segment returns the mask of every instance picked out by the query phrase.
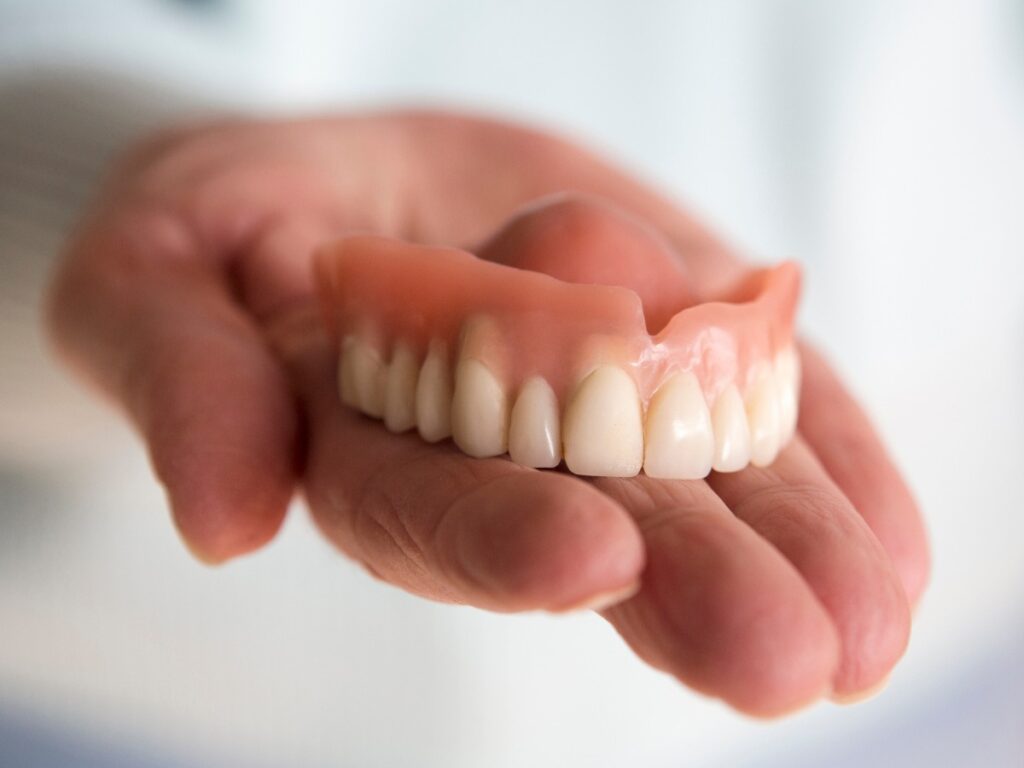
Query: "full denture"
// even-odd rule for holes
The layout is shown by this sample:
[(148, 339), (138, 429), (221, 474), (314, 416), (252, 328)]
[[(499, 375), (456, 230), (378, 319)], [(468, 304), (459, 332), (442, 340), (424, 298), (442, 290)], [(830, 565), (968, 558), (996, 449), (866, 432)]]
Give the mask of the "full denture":
[(414, 428), (430, 443), (451, 437), (463, 452), (479, 458), (509, 453), (513, 461), (531, 467), (555, 467), (564, 459), (569, 471), (587, 476), (633, 476), (642, 468), (653, 477), (688, 479), (770, 463), (795, 432), (800, 368), (793, 343), (793, 324), (800, 279), (798, 266), (788, 262), (749, 274), (742, 284), (717, 300), (683, 307), (651, 335), (640, 296), (628, 287), (571, 283), (539, 272), (487, 261), (462, 250), (419, 246), (376, 236), (353, 236), (327, 246), (318, 256), (318, 275), (327, 321), (339, 344), (339, 390), (343, 401), (400, 433)]

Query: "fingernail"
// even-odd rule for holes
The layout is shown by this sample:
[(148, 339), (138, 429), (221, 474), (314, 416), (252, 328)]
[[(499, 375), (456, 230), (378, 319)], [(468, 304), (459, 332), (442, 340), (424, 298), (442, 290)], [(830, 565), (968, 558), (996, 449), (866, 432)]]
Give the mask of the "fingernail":
[(174, 528), (178, 535), (179, 540), (194, 559), (205, 566), (212, 567), (216, 567), (222, 565), (226, 560), (226, 558), (219, 558), (214, 556), (199, 549), (183, 532), (175, 519), (174, 522)]
[(829, 698), (832, 702), (843, 706), (847, 706), (863, 702), (876, 696), (882, 692), (887, 686), (891, 678), (891, 674), (888, 674), (877, 683), (865, 689), (849, 693), (839, 694), (833, 692)]
[(596, 594), (576, 604), (560, 609), (555, 612), (564, 613), (587, 610), (601, 611), (627, 600), (637, 594), (642, 583), (638, 580), (623, 588)]

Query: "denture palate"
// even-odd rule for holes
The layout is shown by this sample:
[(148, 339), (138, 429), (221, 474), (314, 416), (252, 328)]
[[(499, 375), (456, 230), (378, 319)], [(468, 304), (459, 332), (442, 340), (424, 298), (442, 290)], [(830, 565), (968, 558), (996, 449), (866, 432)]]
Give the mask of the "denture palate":
[(563, 462), (577, 475), (627, 477), (643, 471), (656, 478), (697, 479), (709, 474), (769, 465), (795, 433), (800, 365), (793, 341), (793, 322), (800, 281), (798, 266), (790, 262), (751, 272), (741, 285), (717, 300), (684, 307), (651, 335), (639, 295), (626, 287), (567, 282), (539, 272), (491, 262), (457, 249), (425, 247), (373, 236), (355, 236), (331, 244), (318, 255), (318, 275), (325, 315), (339, 347), (338, 385), (342, 401), (398, 433), (416, 429), (423, 440), (433, 443), (450, 437), (466, 455), (482, 458), (508, 454), (513, 461), (527, 467), (552, 468)]

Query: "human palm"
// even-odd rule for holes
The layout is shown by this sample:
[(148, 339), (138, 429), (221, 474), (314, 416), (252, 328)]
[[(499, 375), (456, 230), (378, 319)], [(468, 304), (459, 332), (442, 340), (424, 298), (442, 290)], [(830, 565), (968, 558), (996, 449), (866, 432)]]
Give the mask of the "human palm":
[(840, 699), (871, 689), (885, 678), (906, 647), (912, 606), (924, 590), (930, 565), (923, 525), (908, 491), (863, 414), (819, 356), (805, 346), (799, 434), (772, 466), (688, 481), (594, 478), (524, 468), (503, 459), (471, 459), (447, 444), (427, 445), (412, 435), (396, 436), (339, 404), (335, 384), (336, 355), (319, 320), (311, 275), (315, 246), (348, 231), (367, 230), (423, 243), (475, 247), (525, 202), (557, 192), (598, 196), (658, 227), (682, 258), (697, 294), (712, 294), (735, 279), (743, 267), (728, 249), (669, 201), (574, 145), (520, 127), (450, 115), (405, 112), (282, 123), (227, 123), (160, 136), (135, 150), (121, 163), (68, 247), (52, 293), (49, 318), (58, 346), (76, 366), (121, 404), (142, 433), (185, 543), (203, 560), (217, 562), (253, 550), (274, 537), (295, 489), (301, 485), (320, 529), (333, 543), (382, 579), (422, 596), (503, 611), (596, 607), (645, 661), (745, 712), (768, 715), (787, 711), (827, 694)]

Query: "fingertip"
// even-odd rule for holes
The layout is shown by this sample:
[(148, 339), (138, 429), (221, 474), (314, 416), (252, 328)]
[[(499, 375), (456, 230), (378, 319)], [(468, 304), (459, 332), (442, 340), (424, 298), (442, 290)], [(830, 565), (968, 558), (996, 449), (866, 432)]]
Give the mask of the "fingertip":
[(639, 653), (686, 684), (752, 717), (775, 718), (806, 706), (829, 693), (840, 659), (840, 641), (830, 617), (795, 571), (774, 551), (732, 516), (680, 511), (647, 537), (649, 563), (643, 594), (618, 611), (619, 626), (648, 627), (645, 634), (626, 633)]
[(869, 695), (886, 681), (908, 646), (911, 629), (911, 613), (910, 606), (894, 574), (887, 582), (882, 579), (867, 580), (860, 589), (852, 588), (848, 598), (850, 602), (843, 612), (844, 616), (840, 618), (840, 630), (844, 653), (833, 683), (833, 698), (840, 700), (857, 700)]
[(582, 481), (553, 473), (521, 471), (506, 475), (461, 497), (450, 509), (439, 531), (439, 543), (470, 592), (475, 603), (498, 610), (514, 611), (537, 609), (564, 611), (608, 604), (609, 600), (623, 600), (635, 589), (644, 563), (644, 545), (635, 524), (619, 505)]
[[(863, 513), (888, 553), (891, 559), (911, 608), (916, 608), (922, 599), (930, 582), (932, 565), (931, 549), (921, 513), (917, 504), (907, 486), (900, 481), (900, 492), (894, 493), (895, 500), (889, 504), (898, 508), (894, 511), (886, 510), (879, 514)], [(902, 528), (892, 525), (886, 526), (883, 520), (897, 520), (902, 518), (907, 521)], [(861, 502), (862, 507), (872, 502)]]
[(273, 539), (283, 522), (292, 493), (292, 481), (289, 475), (265, 468), (263, 476), (244, 478), (236, 468), (221, 466), (211, 473), (186, 472), (165, 481), (169, 503), (175, 528), (189, 552), (202, 564), (214, 566), (257, 550)]
[(201, 350), (176, 346), (158, 363), (151, 360), (136, 380), (135, 414), (148, 446), (153, 470), (165, 489), (175, 525), (190, 551), (202, 562), (214, 565), (257, 549), (273, 538), (281, 524), (294, 491), (299, 464), (299, 431), (296, 414), (282, 374), (264, 350), (255, 345), (229, 341)]
[(735, 629), (730, 634), (732, 646), (722, 657), (735, 660), (735, 668), (721, 674), (716, 694), (740, 712), (759, 719), (776, 719), (805, 708), (831, 693), (833, 679), (841, 661), (841, 646), (838, 634), (830, 619), (811, 596), (791, 591), (780, 593), (775, 601), (764, 595), (760, 605), (750, 604), (733, 608), (745, 612), (747, 626), (746, 631)]
[[(780, 669), (762, 668), (751, 679), (750, 688), (739, 687), (721, 696), (729, 706), (747, 716), (761, 720), (776, 720), (806, 709), (832, 693), (830, 678), (839, 663), (839, 645), (834, 636), (806, 647), (801, 652), (793, 651), (790, 663), (783, 662)], [(795, 665), (792, 658), (798, 659)]]
[(835, 704), (843, 706), (850, 706), (856, 704), (865, 702), (878, 696), (887, 688), (891, 678), (891, 674), (886, 674), (881, 680), (865, 689), (843, 694), (834, 691), (829, 698)]

